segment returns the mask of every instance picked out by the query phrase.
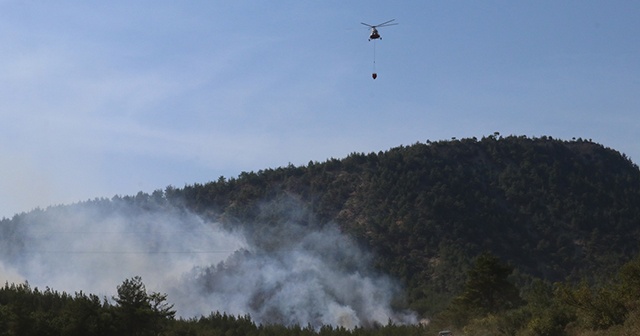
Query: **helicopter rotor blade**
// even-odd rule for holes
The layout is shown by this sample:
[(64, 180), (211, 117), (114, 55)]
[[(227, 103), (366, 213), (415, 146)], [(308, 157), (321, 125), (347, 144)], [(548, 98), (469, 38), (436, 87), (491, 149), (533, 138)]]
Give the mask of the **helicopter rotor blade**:
[(375, 26), (378, 27), (385, 27), (389, 26), (398, 25), (398, 23), (389, 23), (391, 24), (386, 24)]
[(390, 25), (388, 24), (396, 19), (392, 19), (392, 20), (387, 21), (374, 26), (372, 27), (380, 27), (384, 25)]
[(370, 25), (366, 23), (361, 22), (361, 24), (372, 28), (376, 28), (374, 27), (376, 26)]

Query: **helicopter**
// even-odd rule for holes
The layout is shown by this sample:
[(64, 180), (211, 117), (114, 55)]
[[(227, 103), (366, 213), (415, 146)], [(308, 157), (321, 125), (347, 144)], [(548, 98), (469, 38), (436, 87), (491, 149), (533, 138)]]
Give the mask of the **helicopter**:
[(372, 25), (362, 22), (360, 23), (363, 25), (367, 26), (371, 28), (369, 39), (369, 41), (377, 39), (382, 39), (377, 29), (377, 28), (395, 25), (399, 24), (397, 23), (391, 23), (396, 19), (393, 19), (376, 25)]

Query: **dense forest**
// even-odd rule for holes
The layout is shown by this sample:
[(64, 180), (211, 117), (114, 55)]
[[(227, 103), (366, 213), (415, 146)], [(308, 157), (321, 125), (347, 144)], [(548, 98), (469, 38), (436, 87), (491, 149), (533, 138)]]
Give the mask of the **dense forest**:
[[(127, 279), (117, 290), (133, 286), (141, 294), (138, 308), (126, 311), (128, 301), (117, 296), (109, 300), (79, 293), (73, 295), (8, 283), (0, 292), (0, 329), (9, 335), (141, 334), (194, 335), (343, 335), (425, 335), (448, 329), (467, 335), (607, 335), (638, 334), (640, 327), (640, 262), (638, 258), (640, 231), (640, 170), (630, 159), (614, 150), (584, 139), (565, 140), (493, 135), (488, 137), (420, 143), (374, 153), (354, 153), (345, 158), (242, 173), (238, 177), (156, 191), (83, 202), (73, 207), (97, 207), (107, 212), (123, 203), (144, 211), (170, 206), (231, 228), (240, 228), (260, 237), (281, 221), (291, 221), (291, 211), (264, 211), (264, 205), (295, 200), (294, 205), (306, 211), (292, 219), (304, 227), (320, 228), (334, 224), (365, 251), (370, 251), (375, 269), (398, 279), (404, 289), (392, 302), (397, 309), (409, 309), (430, 323), (413, 325), (377, 324), (353, 329), (256, 323), (248, 316), (232, 316), (223, 312), (190, 319), (175, 318), (168, 297), (158, 293), (146, 294), (140, 278)], [(25, 213), (0, 221), (2, 235), (17, 231), (35, 214)], [(20, 243), (2, 241), (2, 254), (20, 255)], [(56, 207), (35, 212), (60, 211)], [(154, 325), (138, 330), (131, 326)], [(267, 242), (261, 248), (274, 249)]]

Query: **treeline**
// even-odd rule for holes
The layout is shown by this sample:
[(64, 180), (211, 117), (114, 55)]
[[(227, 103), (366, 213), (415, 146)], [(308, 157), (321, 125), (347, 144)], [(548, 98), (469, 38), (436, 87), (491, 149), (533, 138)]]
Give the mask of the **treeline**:
[(28, 283), (18, 284), (5, 284), (0, 290), (0, 335), (23, 336), (45, 336), (49, 335), (82, 336), (130, 336), (158, 335), (177, 336), (236, 336), (337, 335), (424, 335), (424, 328), (420, 326), (398, 326), (390, 324), (367, 329), (357, 328), (351, 330), (327, 325), (317, 329), (308, 326), (256, 325), (249, 316), (234, 316), (216, 312), (204, 316), (188, 319), (176, 319), (172, 306), (167, 301), (166, 295), (158, 293), (148, 293), (140, 277), (125, 280), (117, 289), (118, 294), (110, 300), (81, 292), (72, 295), (47, 288), (42, 291), (37, 288), (31, 288)]
[(514, 270), (492, 254), (484, 253), (477, 257), (466, 275), (463, 288), (446, 308), (431, 320), (417, 325), (379, 325), (368, 328), (347, 329), (328, 325), (317, 328), (306, 326), (258, 325), (248, 316), (233, 316), (218, 312), (188, 319), (177, 319), (165, 294), (147, 292), (140, 276), (125, 280), (117, 289), (118, 295), (109, 300), (81, 292), (72, 295), (46, 288), (43, 292), (27, 284), (6, 284), (0, 290), (0, 335), (170, 335), (273, 336), (300, 335), (308, 336), (323, 335), (372, 335), (436, 335), (439, 330), (446, 329), (465, 335), (512, 335), (521, 336), (544, 335), (640, 335), (640, 256), (627, 263), (607, 282), (598, 286), (590, 286), (584, 282), (578, 284), (558, 283), (551, 284), (537, 279), (525, 289), (517, 287), (511, 279)]
[(125, 280), (117, 289), (118, 295), (112, 298), (113, 303), (106, 298), (102, 300), (95, 295), (78, 292), (73, 295), (47, 288), (43, 291), (30, 287), (29, 283), (17, 284), (5, 283), (4, 287), (0, 288), (0, 335), (156, 335), (165, 330), (175, 315), (171, 305), (166, 302), (166, 295), (157, 293), (148, 293), (140, 277)]

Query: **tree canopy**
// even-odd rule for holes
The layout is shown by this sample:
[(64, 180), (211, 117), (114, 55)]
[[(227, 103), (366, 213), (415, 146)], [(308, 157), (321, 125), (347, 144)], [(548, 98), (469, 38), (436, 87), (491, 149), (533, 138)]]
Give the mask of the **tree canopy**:
[[(538, 138), (494, 135), (486, 137), (412, 144), (374, 153), (353, 153), (345, 158), (243, 173), (236, 178), (221, 177), (208, 183), (165, 188), (152, 193), (88, 201), (74, 206), (91, 207), (107, 212), (121, 209), (145, 211), (169, 207), (195, 213), (229, 227), (265, 227), (286, 219), (279, 213), (261, 214), (261, 204), (292, 196), (313, 215), (296, 219), (311, 227), (336, 222), (342, 231), (374, 254), (376, 268), (401, 280), (407, 295), (397, 301), (433, 320), (429, 328), (448, 327), (462, 328), (447, 320), (447, 313), (461, 307), (468, 313), (459, 320), (471, 331), (501, 330), (505, 335), (515, 330), (524, 335), (562, 335), (585, 330), (636, 330), (640, 320), (637, 259), (640, 234), (640, 169), (628, 157), (614, 150), (584, 139), (560, 140), (545, 136)], [(37, 292), (26, 285), (6, 285), (4, 291), (5, 303), (0, 302), (0, 327), (28, 334), (44, 325), (40, 321), (58, 320), (70, 330), (109, 330), (117, 319), (132, 335), (137, 332), (129, 317), (137, 321), (172, 321), (169, 325), (191, 328), (211, 322), (231, 324), (266, 335), (275, 330), (253, 325), (248, 317), (232, 317), (221, 314), (188, 321), (174, 319), (171, 308), (162, 294), (147, 293), (140, 279), (132, 278), (119, 285), (114, 305), (81, 293), (75, 296), (53, 292)], [(19, 236), (20, 228), (44, 211), (61, 211), (57, 207), (21, 214), (0, 221), (0, 254), (18, 257), (26, 244)], [(51, 315), (52, 308), (35, 309), (25, 313), (14, 298), (21, 297), (54, 297), (62, 301), (85, 307), (86, 317), (70, 319), (71, 314)], [(312, 333), (301, 328), (298, 334)]]

